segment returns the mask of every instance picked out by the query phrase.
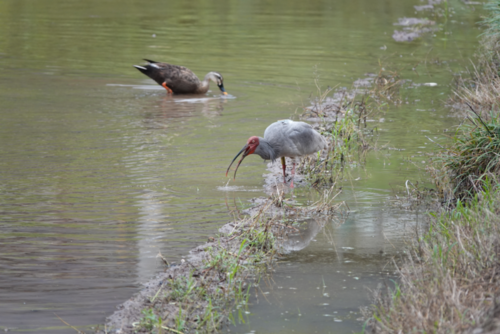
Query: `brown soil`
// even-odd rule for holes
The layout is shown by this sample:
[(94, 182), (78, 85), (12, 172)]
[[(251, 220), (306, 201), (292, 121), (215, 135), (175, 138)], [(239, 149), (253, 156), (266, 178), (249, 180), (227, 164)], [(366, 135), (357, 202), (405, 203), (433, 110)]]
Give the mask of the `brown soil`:
[[(394, 25), (403, 26), (402, 30), (395, 30), (392, 36), (395, 41), (400, 42), (410, 42), (420, 37), (424, 34), (433, 32), (437, 30), (437, 28), (433, 27), (436, 23), (427, 19), (413, 18), (399, 18), (398, 23), (394, 23)], [(440, 4), (443, 1), (439, 0), (428, 0), (428, 4), (417, 6), (413, 6), (417, 12), (424, 11), (431, 11), (435, 9), (434, 5)]]

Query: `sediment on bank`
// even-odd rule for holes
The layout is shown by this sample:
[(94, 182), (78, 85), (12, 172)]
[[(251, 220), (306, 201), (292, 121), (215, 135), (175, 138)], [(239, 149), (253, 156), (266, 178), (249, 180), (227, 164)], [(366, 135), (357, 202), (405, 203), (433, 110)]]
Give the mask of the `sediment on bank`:
[(400, 282), (377, 293), (373, 307), (363, 310), (367, 321), (366, 332), (377, 333), (498, 333), (500, 329), (500, 314), (498, 310), (500, 287), (500, 190), (499, 183), (500, 161), (498, 152), (500, 152), (499, 65), (498, 49), (500, 38), (500, 1), (496, 0), (487, 5), (490, 15), (483, 23), (488, 27), (481, 41), (481, 46), (469, 77), (462, 76), (457, 79), (457, 88), (449, 101), (465, 120), (458, 128), (449, 146), (440, 151), (429, 170), (437, 188), (442, 207), (438, 213), (432, 213), (427, 231), (417, 236), (398, 269)]
[(295, 207), (293, 201), (285, 199), (283, 193), (256, 201), (245, 217), (238, 216), (219, 230), (220, 234), (210, 238), (208, 242), (190, 251), (189, 256), (177, 265), (170, 265), (166, 262), (166, 270), (145, 285), (144, 289), (119, 307), (118, 311), (108, 318), (106, 324), (98, 333), (149, 333), (154, 332), (199, 333), (214, 332), (228, 320), (243, 319), (251, 285), (258, 281), (261, 274), (273, 266), (274, 261), (279, 254), (287, 253), (292, 245), (287, 244), (289, 237), (301, 232), (302, 228), (311, 223), (321, 224), (319, 217), (325, 217), (338, 211), (342, 204), (333, 201), (335, 196), (328, 192), (318, 201), (306, 207)]

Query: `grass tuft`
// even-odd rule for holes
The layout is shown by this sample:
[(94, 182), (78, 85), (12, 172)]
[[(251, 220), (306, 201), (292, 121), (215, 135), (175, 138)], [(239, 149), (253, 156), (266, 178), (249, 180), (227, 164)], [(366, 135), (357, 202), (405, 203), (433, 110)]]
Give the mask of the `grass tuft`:
[(500, 175), (500, 118), (491, 113), (486, 122), (479, 114), (473, 112), (468, 118), (468, 122), (461, 125), (456, 132), (452, 143), (447, 150), (441, 152), (439, 158), (434, 160), (434, 165), (429, 169), (443, 198), (443, 202), (453, 206), (457, 200), (468, 201), (484, 190), (486, 177), (496, 177)]
[[(355, 167), (364, 161), (366, 154), (373, 146), (373, 141), (375, 130), (367, 128), (367, 121), (375, 112), (372, 105), (367, 102), (370, 98), (365, 93), (359, 98), (355, 91), (348, 92), (344, 90), (339, 90), (333, 94), (333, 98), (326, 98), (326, 94), (321, 94), (312, 107), (307, 108), (308, 120), (314, 122), (313, 127), (325, 137), (328, 143), (328, 149), (320, 153), (302, 159), (297, 168), (298, 172), (305, 175), (307, 180), (314, 186), (330, 186), (335, 184), (347, 167)], [(325, 92), (329, 92), (328, 88)]]

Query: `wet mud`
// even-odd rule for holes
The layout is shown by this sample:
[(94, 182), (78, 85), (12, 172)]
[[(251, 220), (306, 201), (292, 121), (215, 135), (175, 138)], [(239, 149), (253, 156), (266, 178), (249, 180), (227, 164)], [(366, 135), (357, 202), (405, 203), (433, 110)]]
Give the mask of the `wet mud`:
[[(203, 286), (206, 291), (207, 295), (215, 295), (222, 291), (229, 291), (231, 282), (227, 279), (227, 273), (211, 268), (208, 264), (210, 259), (224, 252), (238, 257), (242, 264), (248, 264), (255, 265), (255, 263), (250, 263), (249, 254), (244, 255), (239, 252), (242, 240), (233, 236), (234, 232), (245, 230), (252, 228), (253, 219), (246, 219), (229, 223), (221, 227), (219, 231), (221, 235), (215, 238), (210, 238), (210, 241), (191, 250), (186, 259), (182, 259), (179, 264), (173, 264), (146, 284), (140, 292), (124, 303), (119, 306), (117, 311), (107, 318), (105, 326), (106, 330), (98, 333), (112, 332), (117, 333), (149, 333), (150, 329), (142, 328), (139, 324), (144, 316), (143, 310), (153, 308), (161, 315), (162, 323), (167, 327), (175, 327), (176, 317), (180, 314), (179, 309), (183, 307), (180, 303), (168, 303), (162, 302), (162, 298), (154, 298), (164, 293), (169, 294), (172, 290), (168, 283), (180, 279), (193, 278), (195, 286)], [(189, 310), (184, 304), (184, 311), (190, 312), (185, 319), (187, 328), (197, 329), (198, 319), (202, 319), (211, 302), (209, 298), (198, 298), (190, 301)], [(250, 271), (244, 271), (243, 277), (250, 275)], [(267, 262), (271, 262), (273, 257), (268, 257)], [(273, 231), (278, 234), (280, 227)]]
[[(395, 30), (392, 36), (395, 41), (400, 42), (410, 42), (420, 37), (424, 34), (431, 33), (437, 30), (437, 27), (435, 27), (435, 22), (427, 19), (428, 18), (408, 18), (404, 17), (399, 19), (397, 23), (394, 23), (395, 26), (402, 26), (401, 30)], [(414, 8), (416, 12), (431, 11), (435, 9), (435, 5), (439, 4), (443, 1), (439, 0), (428, 0), (428, 3), (424, 5), (415, 5)]]
[[(245, 211), (247, 218), (228, 223), (219, 229), (220, 235), (209, 239), (209, 241), (191, 250), (188, 256), (179, 263), (170, 265), (166, 270), (147, 283), (140, 292), (118, 307), (118, 310), (107, 319), (104, 329), (97, 333), (149, 333), (151, 329), (144, 326), (145, 309), (155, 309), (154, 313), (160, 315), (164, 329), (176, 328), (177, 318), (180, 313), (186, 313), (184, 334), (199, 330), (207, 311), (214, 306), (223, 309), (227, 316), (234, 306), (230, 290), (234, 289), (235, 279), (245, 288), (252, 283), (252, 278), (258, 277), (258, 273), (266, 271), (281, 254), (285, 254), (305, 248), (323, 228), (327, 219), (323, 219), (326, 213), (330, 213), (334, 209), (315, 207), (304, 210), (296, 209), (291, 206), (280, 204), (276, 199), (254, 198), (253, 207)], [(276, 239), (263, 246), (268, 247), (257, 262), (254, 256), (257, 251), (250, 246), (241, 251), (242, 245), (248, 237), (247, 233), (256, 228), (258, 216), (264, 216), (265, 228), (269, 233), (269, 239)], [(191, 280), (191, 286), (203, 287), (204, 293), (200, 298), (190, 299), (189, 303), (165, 302), (172, 293), (174, 281)], [(223, 253), (235, 258), (244, 269), (237, 278), (231, 278), (226, 270), (209, 264)], [(280, 222), (284, 216), (294, 218), (295, 226)], [(223, 323), (228, 319), (225, 317), (219, 322)]]

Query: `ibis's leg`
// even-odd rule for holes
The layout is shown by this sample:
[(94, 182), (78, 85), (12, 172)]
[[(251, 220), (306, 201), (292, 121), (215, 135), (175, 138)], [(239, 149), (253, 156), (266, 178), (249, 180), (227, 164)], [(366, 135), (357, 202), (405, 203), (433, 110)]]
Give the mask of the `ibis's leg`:
[(284, 183), (286, 183), (286, 176), (285, 172), (286, 170), (286, 166), (285, 157), (281, 157), (282, 166), (283, 170)]
[(294, 186), (293, 184), (295, 172), (295, 168), (296, 162), (295, 164), (295, 159), (291, 160), (293, 161), (292, 164), (293, 168), (292, 166), (292, 173), (291, 171), (292, 177), (290, 187), (293, 188)]
[(167, 85), (165, 81), (162, 85), (167, 91), (168, 94), (173, 94), (173, 92)]

